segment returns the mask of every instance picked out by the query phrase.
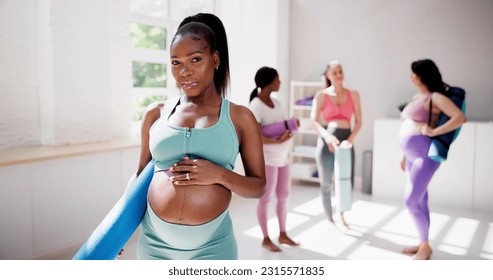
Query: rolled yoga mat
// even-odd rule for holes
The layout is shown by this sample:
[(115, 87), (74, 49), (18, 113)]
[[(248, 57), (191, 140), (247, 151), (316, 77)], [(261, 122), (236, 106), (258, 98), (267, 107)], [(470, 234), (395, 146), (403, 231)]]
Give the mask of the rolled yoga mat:
[(292, 118), (284, 121), (271, 124), (263, 126), (261, 129), (262, 134), (267, 137), (272, 138), (277, 138), (283, 135), (287, 130), (291, 132), (295, 132), (298, 128), (297, 122), (296, 118)]
[(154, 163), (151, 161), (131, 184), (116, 204), (93, 232), (75, 255), (72, 260), (112, 260), (116, 258), (118, 254), (133, 234), (140, 224), (145, 213), (147, 205), (147, 196), (148, 188), (153, 177), (154, 169)]
[[(450, 146), (459, 134), (461, 127), (455, 130), (448, 133), (437, 136), (432, 138), (430, 146), (428, 153), (428, 157), (433, 160), (438, 162), (442, 162), (447, 159), (448, 153)], [(448, 95), (452, 102), (465, 113), (466, 107), (465, 96), (465, 92), (462, 88), (456, 87), (450, 87), (447, 92)], [(440, 113), (437, 125), (438, 126), (442, 125), (450, 119), (446, 114)]]
[(351, 148), (344, 147), (340, 147), (335, 150), (334, 165), (334, 179), (335, 187), (336, 209), (338, 212), (342, 212), (350, 210), (352, 205), (352, 199), (351, 164)]

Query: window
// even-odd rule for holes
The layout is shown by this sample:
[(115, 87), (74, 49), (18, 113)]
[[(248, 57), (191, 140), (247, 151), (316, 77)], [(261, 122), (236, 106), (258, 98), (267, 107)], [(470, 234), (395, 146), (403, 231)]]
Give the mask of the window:
[(154, 102), (167, 100), (165, 99), (178, 93), (173, 78), (170, 74), (169, 55), (168, 47), (171, 39), (180, 22), (184, 17), (201, 12), (214, 12), (214, 0), (132, 0), (130, 7), (131, 14), (130, 31), (133, 49), (132, 54), (132, 91), (133, 107), (134, 133), (138, 133), (142, 117), (145, 110), (148, 105)]

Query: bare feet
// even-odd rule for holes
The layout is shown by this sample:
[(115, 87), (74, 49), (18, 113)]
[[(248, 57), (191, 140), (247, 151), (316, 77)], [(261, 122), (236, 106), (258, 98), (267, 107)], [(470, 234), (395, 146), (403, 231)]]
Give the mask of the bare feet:
[(420, 244), (418, 250), (414, 256), (411, 258), (414, 260), (429, 260), (432, 253), (432, 250), (428, 242), (424, 242)]
[(404, 254), (416, 254), (418, 252), (419, 246), (410, 246), (412, 247), (407, 247), (402, 250), (401, 252)]
[(269, 237), (266, 237), (263, 239), (262, 246), (263, 247), (273, 252), (280, 252), (282, 251), (281, 248), (280, 248), (271, 241)]
[(345, 220), (345, 219), (342, 213), (341, 214), (341, 222), (343, 226), (346, 230), (349, 230), (349, 226)]
[(286, 244), (292, 246), (297, 246), (301, 244), (299, 243), (294, 241), (289, 237), (287, 236), (286, 232), (281, 232), (278, 241), (282, 244)]

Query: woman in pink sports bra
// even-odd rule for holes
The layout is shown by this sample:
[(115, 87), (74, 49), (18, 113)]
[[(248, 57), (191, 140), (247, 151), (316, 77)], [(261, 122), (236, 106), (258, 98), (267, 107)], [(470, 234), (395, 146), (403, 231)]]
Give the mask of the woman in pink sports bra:
[[(362, 122), (359, 93), (355, 90), (348, 89), (344, 85), (344, 76), (342, 67), (338, 61), (331, 61), (325, 72), (326, 88), (316, 93), (311, 113), (311, 118), (315, 129), (319, 136), (316, 148), (316, 161), (320, 182), (323, 205), (330, 222), (335, 223), (332, 215), (331, 192), (333, 183), (334, 165), (334, 149), (340, 145), (347, 145), (351, 147), (357, 135), (361, 128)], [(352, 147), (352, 173), (351, 180), (354, 185), (354, 150)], [(345, 228), (349, 228), (344, 218), (343, 213), (340, 213), (341, 223)], [(351, 126), (351, 121), (354, 114), (354, 127)]]

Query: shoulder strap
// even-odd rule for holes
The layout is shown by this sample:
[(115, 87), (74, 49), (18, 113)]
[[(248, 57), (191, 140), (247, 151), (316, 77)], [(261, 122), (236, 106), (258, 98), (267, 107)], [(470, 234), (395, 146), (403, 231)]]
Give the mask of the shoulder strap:
[(230, 104), (228, 99), (222, 97), (221, 104), (219, 119), (219, 121), (229, 116), (229, 110)]

